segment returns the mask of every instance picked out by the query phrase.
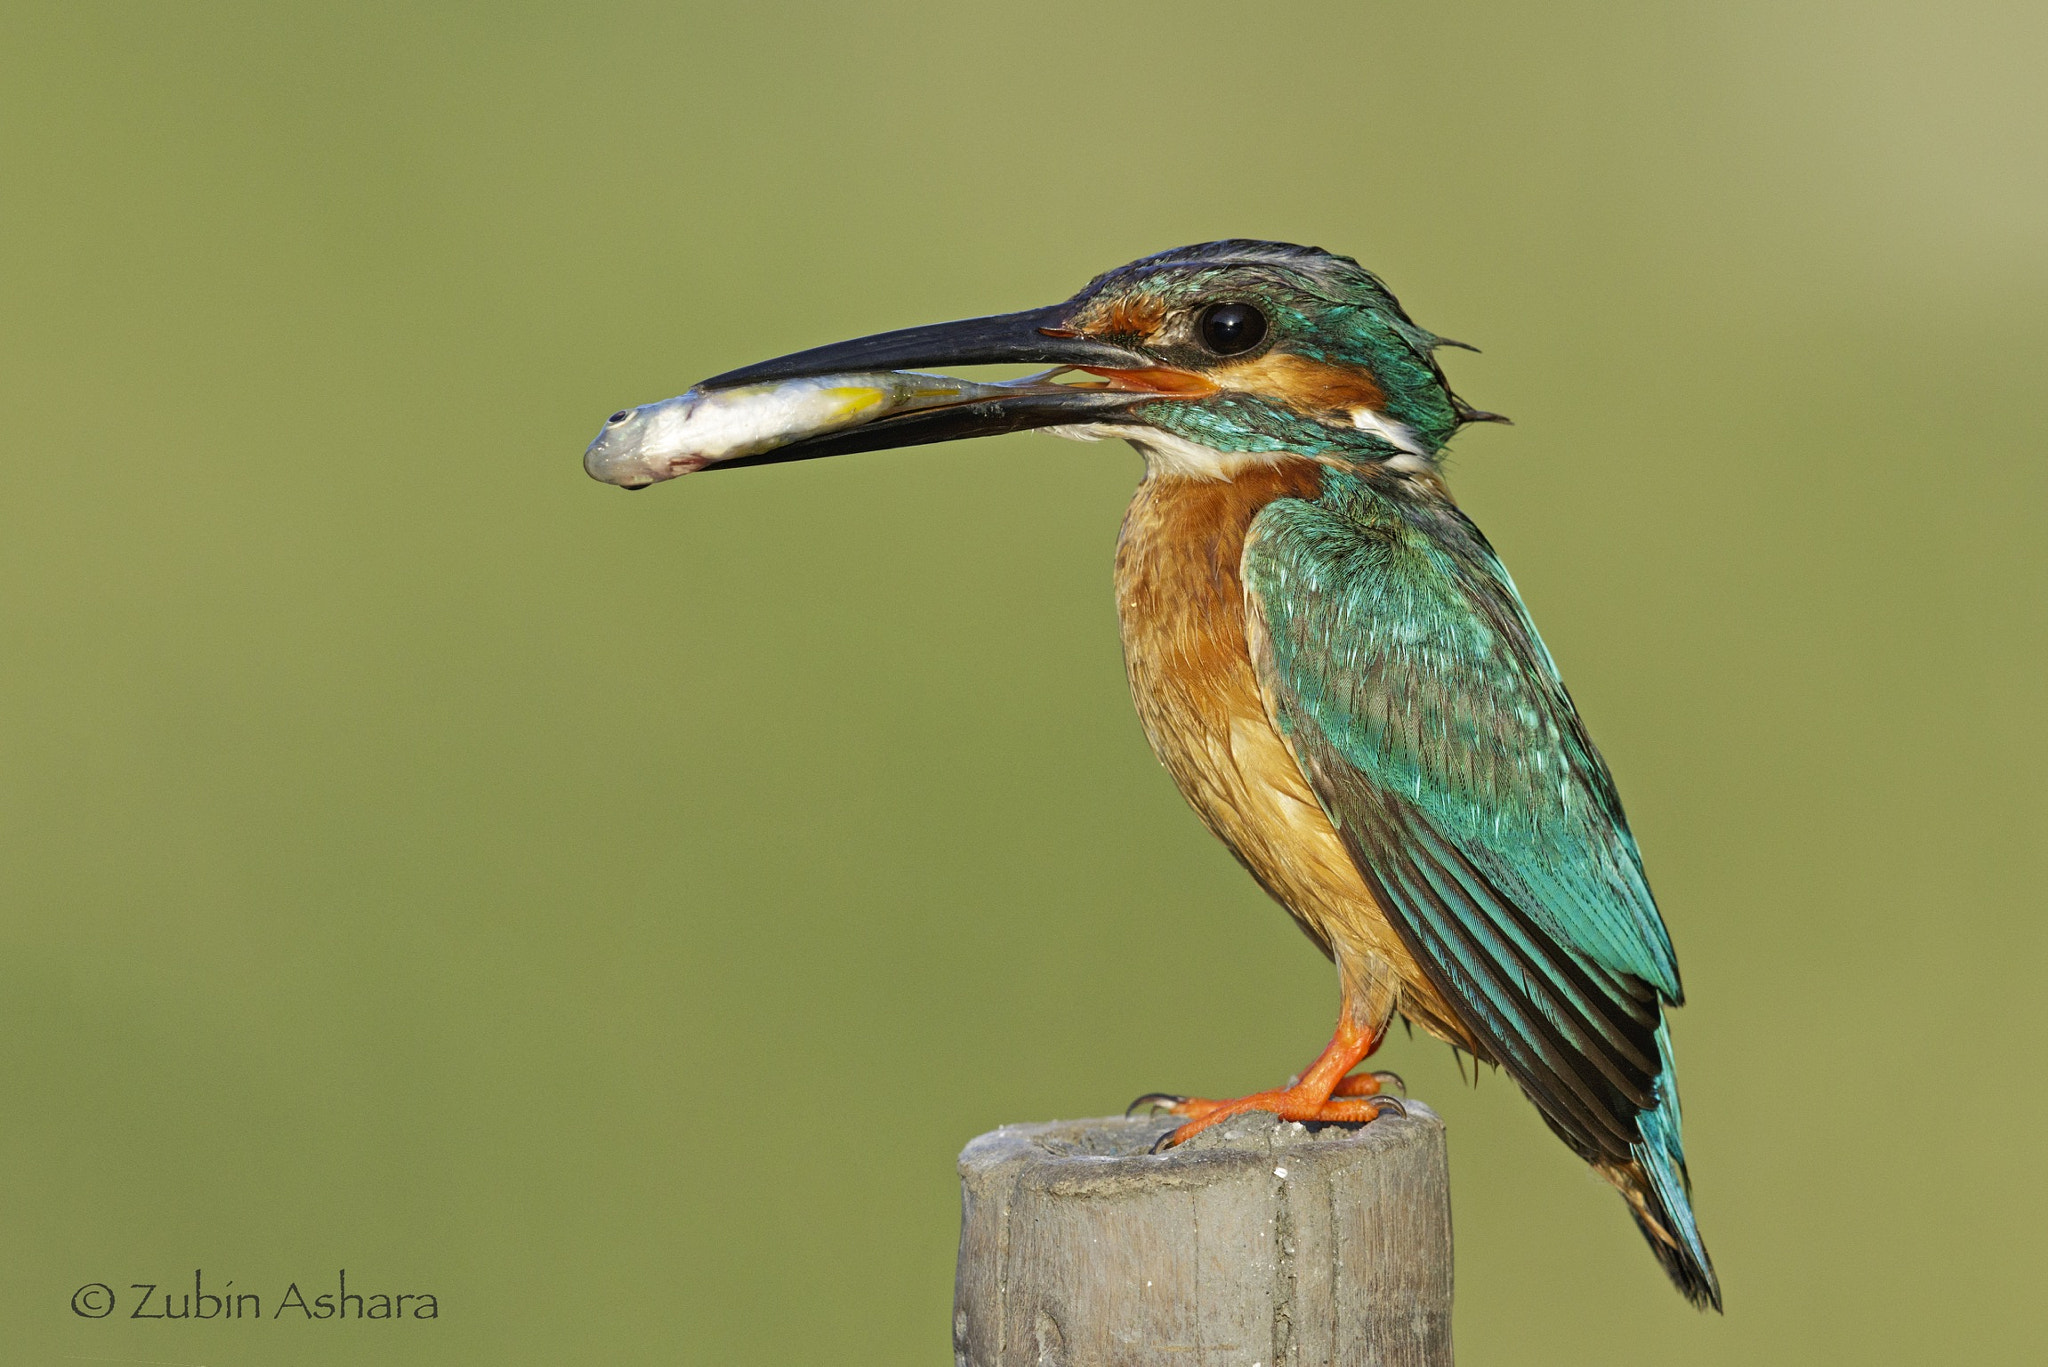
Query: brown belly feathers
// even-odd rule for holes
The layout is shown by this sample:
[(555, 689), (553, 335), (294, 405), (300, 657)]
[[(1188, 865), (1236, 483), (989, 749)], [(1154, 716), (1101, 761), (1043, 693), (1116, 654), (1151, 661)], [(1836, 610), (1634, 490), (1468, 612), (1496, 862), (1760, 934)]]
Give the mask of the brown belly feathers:
[(1247, 641), (1239, 566), (1246, 533), (1258, 511), (1276, 498), (1314, 498), (1320, 487), (1320, 465), (1303, 457), (1243, 467), (1227, 480), (1152, 471), (1141, 485), (1126, 516), (1116, 555), (1116, 587), (1125, 661), (1137, 709), (1152, 747), (1204, 822), (1339, 967), (1346, 983), (1380, 1024), (1398, 1009), (1433, 1033), (1469, 1048), (1469, 1038), (1442, 1003), (1379, 908), (1274, 724), (1260, 696)]

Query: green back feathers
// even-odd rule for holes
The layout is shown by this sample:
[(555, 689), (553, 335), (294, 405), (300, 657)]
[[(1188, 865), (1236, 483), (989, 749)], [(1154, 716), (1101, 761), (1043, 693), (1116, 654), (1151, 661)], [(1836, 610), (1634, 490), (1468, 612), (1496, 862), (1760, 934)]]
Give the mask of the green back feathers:
[(1373, 892), (1434, 984), (1569, 1144), (1640, 1195), (1650, 1242), (1687, 1295), (1702, 1305), (1719, 1299), (1686, 1195), (1676, 1087), (1660, 1007), (1682, 999), (1676, 961), (1611, 780), (1505, 571), (1477, 529), (1446, 501), (1390, 474), (1329, 472), (1318, 500), (1279, 499), (1256, 517), (1241, 559), (1257, 673), (1277, 722)]
[(1288, 721), (1313, 721), (1344, 759), (1408, 801), (1449, 837), (1527, 892), (1539, 922), (1610, 970), (1642, 977), (1672, 1001), (1681, 997), (1676, 964), (1610, 778), (1504, 568), (1476, 528), (1448, 504), (1381, 494), (1366, 477), (1331, 472), (1319, 502), (1284, 501), (1267, 507), (1252, 529), (1245, 556), (1246, 580), (1267, 622), (1275, 687), (1289, 700)]

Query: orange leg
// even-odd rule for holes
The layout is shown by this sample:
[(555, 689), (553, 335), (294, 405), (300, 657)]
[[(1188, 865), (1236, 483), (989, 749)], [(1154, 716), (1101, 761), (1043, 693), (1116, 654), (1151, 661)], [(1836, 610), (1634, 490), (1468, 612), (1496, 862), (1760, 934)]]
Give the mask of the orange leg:
[[(1164, 1142), (1175, 1145), (1226, 1119), (1252, 1111), (1270, 1112), (1285, 1120), (1359, 1123), (1373, 1120), (1384, 1110), (1398, 1108), (1398, 1103), (1378, 1096), (1382, 1083), (1376, 1074), (1345, 1076), (1377, 1048), (1381, 1034), (1358, 1023), (1347, 1001), (1333, 1037), (1316, 1061), (1288, 1087), (1228, 1100), (1178, 1099), (1169, 1107), (1172, 1113), (1190, 1118)], [(1371, 1098), (1362, 1100), (1332, 1100), (1336, 1096)]]

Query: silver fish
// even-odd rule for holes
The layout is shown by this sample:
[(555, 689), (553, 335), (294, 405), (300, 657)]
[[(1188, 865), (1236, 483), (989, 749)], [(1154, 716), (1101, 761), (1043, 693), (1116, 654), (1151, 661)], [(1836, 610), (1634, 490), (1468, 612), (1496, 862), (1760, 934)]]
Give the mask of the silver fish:
[(583, 466), (592, 478), (625, 488), (641, 488), (729, 460), (764, 453), (808, 437), (904, 413), (1015, 396), (1043, 386), (1034, 380), (993, 385), (906, 370), (846, 373), (711, 389), (699, 386), (679, 396), (614, 413), (586, 451)]

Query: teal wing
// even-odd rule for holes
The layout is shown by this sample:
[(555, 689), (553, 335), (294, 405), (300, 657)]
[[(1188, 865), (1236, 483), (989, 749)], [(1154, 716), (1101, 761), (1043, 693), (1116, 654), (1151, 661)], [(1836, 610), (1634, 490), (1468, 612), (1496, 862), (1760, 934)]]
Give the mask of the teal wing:
[(1618, 1181), (1671, 1275), (1699, 1303), (1718, 1303), (1718, 1291), (1690, 1211), (1664, 1006), (1683, 1000), (1677, 965), (1612, 782), (1506, 572), (1479, 531), (1446, 501), (1384, 492), (1362, 477), (1332, 473), (1319, 500), (1281, 500), (1261, 511), (1246, 542), (1242, 565), (1256, 666), (1270, 710), (1367, 882), (1438, 991), (1570, 1146)]

